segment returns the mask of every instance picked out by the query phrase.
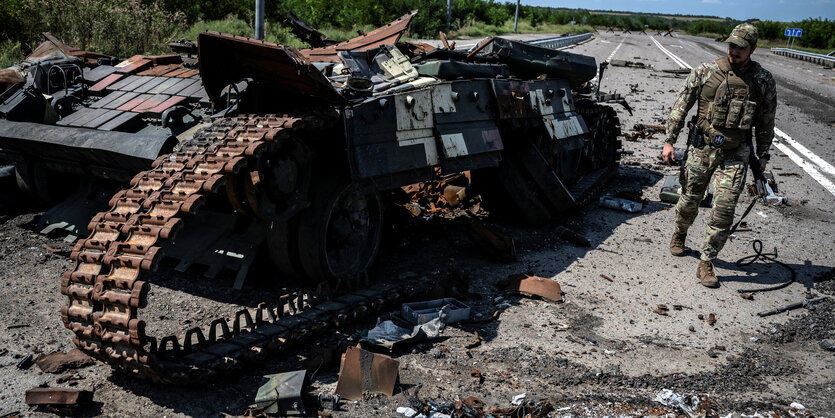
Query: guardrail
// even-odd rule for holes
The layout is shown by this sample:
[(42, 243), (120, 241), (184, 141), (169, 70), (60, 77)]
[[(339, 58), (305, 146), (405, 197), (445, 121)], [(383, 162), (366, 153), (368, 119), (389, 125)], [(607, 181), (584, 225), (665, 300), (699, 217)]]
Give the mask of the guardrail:
[(527, 42), (530, 44), (553, 49), (557, 49), (566, 47), (589, 39), (592, 37), (592, 33), (584, 33), (582, 34), (572, 35), (538, 40)]
[(826, 55), (813, 53), (786, 48), (771, 48), (771, 52), (775, 54), (811, 62), (816, 63), (831, 68), (835, 67), (835, 57)]

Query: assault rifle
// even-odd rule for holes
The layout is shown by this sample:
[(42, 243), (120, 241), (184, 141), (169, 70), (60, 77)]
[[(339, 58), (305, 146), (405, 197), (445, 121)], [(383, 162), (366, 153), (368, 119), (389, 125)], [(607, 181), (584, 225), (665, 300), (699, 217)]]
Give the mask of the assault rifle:
[(748, 139), (749, 151), (749, 166), (753, 174), (754, 179), (757, 192), (765, 205), (773, 204), (775, 205), (786, 202), (786, 197), (782, 196), (776, 196), (764, 174), (761, 170), (759, 160), (756, 156), (750, 136)]

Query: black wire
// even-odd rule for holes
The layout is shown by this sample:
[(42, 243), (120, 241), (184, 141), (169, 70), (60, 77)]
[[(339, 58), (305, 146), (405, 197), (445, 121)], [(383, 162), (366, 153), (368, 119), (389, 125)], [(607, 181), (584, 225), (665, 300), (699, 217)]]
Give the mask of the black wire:
[(752, 243), (755, 254), (743, 257), (736, 261), (735, 266), (740, 267), (750, 265), (761, 259), (765, 261), (781, 265), (789, 271), (790, 275), (790, 280), (784, 283), (770, 287), (755, 289), (741, 289), (737, 291), (740, 293), (764, 292), (782, 289), (795, 282), (796, 277), (796, 273), (794, 269), (788, 265), (776, 259), (777, 255), (776, 247), (773, 253), (763, 253), (762, 250), (763, 245), (761, 241), (756, 238)]

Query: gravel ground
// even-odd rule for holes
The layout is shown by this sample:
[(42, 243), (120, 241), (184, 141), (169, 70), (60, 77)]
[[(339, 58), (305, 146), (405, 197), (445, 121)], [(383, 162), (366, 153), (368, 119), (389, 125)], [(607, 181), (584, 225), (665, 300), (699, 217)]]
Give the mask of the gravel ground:
[[(691, 254), (680, 259), (669, 255), (667, 247), (675, 210), (658, 200), (663, 176), (677, 171), (657, 163), (663, 139), (659, 133), (654, 138), (626, 141), (622, 168), (604, 193), (633, 192), (647, 201), (642, 212), (632, 215), (592, 205), (557, 222), (588, 237), (591, 248), (577, 248), (555, 236), (555, 225), (533, 229), (484, 220), (517, 241), (518, 262), (502, 263), (484, 255), (453, 219), (414, 220), (391, 230), (371, 277), (378, 281), (424, 276), (442, 279), (452, 274), (467, 278), (467, 291), (458, 296), (477, 313), (488, 315), (500, 308), (500, 318), (484, 325), (448, 326), (441, 339), (391, 353), (400, 363), (399, 384), (393, 397), (370, 396), (362, 401), (344, 401), (333, 415), (350, 417), (393, 416), (413, 398), (444, 403), (474, 395), (490, 407), (511, 407), (511, 397), (525, 392), (526, 399), (553, 406), (552, 416), (635, 416), (682, 413), (654, 400), (663, 388), (687, 395), (709, 394), (712, 409), (721, 414), (775, 411), (785, 417), (796, 401), (818, 416), (835, 416), (833, 354), (820, 346), (823, 339), (835, 340), (832, 301), (762, 319), (755, 313), (820, 295), (835, 295), (833, 275), (833, 196), (781, 151), (773, 150), (772, 168), (781, 193), (789, 196), (790, 206), (779, 208), (756, 206), (743, 229), (725, 247), (717, 264), (722, 287), (714, 291), (700, 286), (694, 275), (707, 209), (703, 209), (687, 242)], [(58, 374), (42, 373), (36, 365), (23, 371), (15, 366), (23, 355), (71, 350), (70, 333), (61, 326), (58, 312), (65, 299), (58, 293), (59, 277), (71, 264), (67, 257), (71, 245), (56, 237), (36, 234), (36, 225), (43, 208), (29, 207), (5, 179), (0, 185), (0, 359), (4, 385), (0, 390), (0, 414), (43, 415), (22, 403), (25, 390), (43, 384), (95, 389), (94, 405), (77, 414), (115, 416), (192, 416), (245, 415), (263, 375), (302, 368), (321, 353), (329, 362), (311, 370), (305, 403), (313, 410), (316, 394), (335, 390), (339, 361), (324, 346), (346, 347), (345, 335), (334, 335), (328, 344), (294, 351), (204, 388), (166, 388), (134, 380), (99, 364)], [(637, 123), (657, 124), (665, 117), (684, 78), (658, 70), (679, 68), (648, 36), (603, 33), (571, 50), (592, 55), (600, 62), (608, 57), (645, 62), (656, 70), (610, 67), (603, 78), (603, 90), (624, 94), (634, 109), (632, 116), (616, 104), (625, 134)], [(820, 99), (833, 104), (833, 71), (758, 50), (754, 57), (775, 74), (779, 88), (778, 127), (827, 162), (835, 161), (832, 130)], [(154, 291), (157, 318), (180, 311), (173, 326), (240, 304), (249, 305), (280, 291), (274, 279), (261, 270), (240, 294), (230, 294), (231, 280), (172, 275), (161, 275)], [(502, 294), (495, 285), (509, 275), (528, 271), (559, 282), (565, 295), (565, 303), (553, 303)], [(751, 241), (759, 238), (768, 252), (777, 247), (779, 259), (797, 271), (797, 281), (783, 289), (743, 299), (736, 290), (785, 283), (789, 274), (777, 266), (761, 263), (742, 269), (733, 262), (751, 253)], [(696, 37), (655, 37), (665, 48), (691, 65), (713, 58), (725, 45)], [(665, 316), (654, 312), (660, 303), (671, 308)], [(465, 348), (477, 332), (482, 344)], [(374, 318), (359, 327), (372, 328)], [(740, 207), (753, 198), (744, 195)], [(474, 368), (484, 378), (472, 377)]]

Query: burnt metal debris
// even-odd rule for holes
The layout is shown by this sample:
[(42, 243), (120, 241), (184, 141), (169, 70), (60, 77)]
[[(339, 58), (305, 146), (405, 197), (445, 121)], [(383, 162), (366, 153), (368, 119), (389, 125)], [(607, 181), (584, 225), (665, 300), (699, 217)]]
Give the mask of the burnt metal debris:
[(504, 290), (508, 292), (521, 294), (527, 296), (537, 296), (547, 301), (556, 302), (563, 302), (561, 287), (557, 282), (530, 274), (518, 274), (508, 277), (508, 283), (504, 286)]
[(384, 394), (392, 397), (399, 370), (399, 362), (385, 355), (370, 352), (357, 347), (349, 347), (343, 355), (339, 373), (339, 378), (335, 392), (343, 398), (351, 400), (358, 400), (363, 398), (363, 394), (367, 392)]
[(60, 388), (38, 387), (26, 391), (25, 396), (25, 404), (32, 406), (61, 407), (78, 407), (83, 405), (92, 401), (93, 395), (92, 391), (69, 388)]
[[(136, 376), (164, 383), (201, 383), (326, 332), (401, 302), (442, 297), (431, 282), (368, 286), (365, 272), (374, 261), (382, 241), (384, 196), (403, 187), (469, 172), (463, 196), (479, 194), (486, 208), (539, 226), (589, 202), (617, 169), (621, 150), (619, 121), (613, 108), (602, 104), (590, 81), (598, 71), (594, 58), (498, 38), (487, 38), (470, 52), (398, 41), (416, 12), (411, 12), (386, 26), (345, 42), (303, 50), (215, 32), (200, 33), (197, 43), (173, 42), (174, 54), (118, 58), (70, 48), (50, 35), (27, 59), (4, 72), (5, 89), (0, 96), (0, 161), (14, 163), (19, 187), (44, 201), (60, 202), (81, 183), (118, 192), (87, 218), (90, 236), (77, 242), (70, 256), (75, 265), (59, 279), (66, 303), (61, 309), (62, 320), (82, 352)], [(165, 255), (180, 261), (177, 270), (199, 262), (209, 263), (208, 277), (227, 267), (237, 271), (236, 287), (240, 287), (259, 246), (263, 243), (279, 277), (299, 279), (305, 285), (268, 304), (240, 309), (230, 318), (206, 318), (201, 324), (169, 336), (146, 333), (149, 279)], [(515, 255), (514, 243), (476, 227), (476, 234), (510, 256)], [(193, 254), (242, 253), (235, 262)]]

